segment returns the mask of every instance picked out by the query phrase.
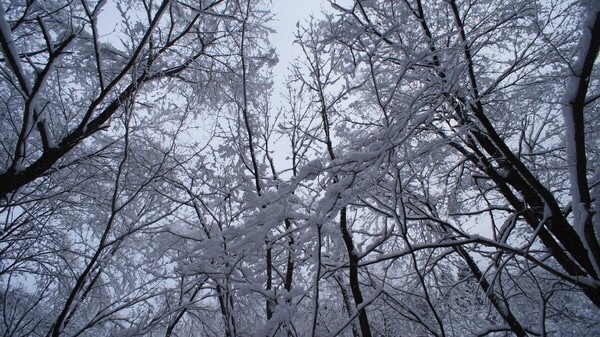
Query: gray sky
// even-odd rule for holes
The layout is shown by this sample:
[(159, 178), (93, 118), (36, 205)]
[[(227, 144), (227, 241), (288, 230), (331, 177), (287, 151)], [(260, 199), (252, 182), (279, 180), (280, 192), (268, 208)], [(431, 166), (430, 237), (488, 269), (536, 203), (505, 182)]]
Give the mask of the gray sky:
[(280, 60), (279, 64), (274, 68), (275, 80), (279, 84), (283, 81), (283, 77), (287, 72), (288, 64), (292, 61), (293, 57), (299, 55), (298, 47), (293, 45), (294, 35), (297, 29), (296, 22), (304, 23), (312, 15), (318, 18), (323, 16), (321, 13), (322, 9), (328, 10), (331, 8), (327, 0), (272, 0), (272, 9), (274, 16), (274, 20), (272, 24), (277, 33), (272, 35), (271, 43), (277, 48)]
[[(272, 0), (271, 8), (274, 18), (270, 25), (277, 31), (271, 37), (271, 42), (278, 52), (280, 61), (273, 71), (275, 78), (276, 87), (281, 87), (285, 77), (289, 63), (293, 60), (293, 56), (299, 56), (299, 48), (293, 45), (294, 37), (297, 22), (304, 23), (312, 15), (317, 18), (322, 17), (321, 10), (332, 10), (328, 0)], [(114, 34), (114, 28), (120, 21), (120, 16), (114, 4), (110, 0), (104, 7), (100, 16), (100, 22), (99, 29), (105, 40), (118, 44), (118, 40)]]

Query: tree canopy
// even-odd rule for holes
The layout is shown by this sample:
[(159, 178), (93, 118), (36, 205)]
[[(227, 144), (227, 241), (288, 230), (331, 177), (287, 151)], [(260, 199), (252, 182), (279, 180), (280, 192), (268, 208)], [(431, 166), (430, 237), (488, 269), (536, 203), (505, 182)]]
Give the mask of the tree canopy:
[[(299, 51), (283, 82), (274, 84), (273, 69), (279, 58), (270, 40), (272, 15), (269, 0), (121, 0), (25, 1), (1, 0), (0, 9), (0, 331), (4, 336), (475, 336), (590, 336), (600, 334), (600, 69), (600, 1), (517, 0), (383, 0), (323, 1), (330, 9), (323, 16), (298, 23), (295, 43)], [(107, 27), (107, 13), (113, 13), (116, 27)]]

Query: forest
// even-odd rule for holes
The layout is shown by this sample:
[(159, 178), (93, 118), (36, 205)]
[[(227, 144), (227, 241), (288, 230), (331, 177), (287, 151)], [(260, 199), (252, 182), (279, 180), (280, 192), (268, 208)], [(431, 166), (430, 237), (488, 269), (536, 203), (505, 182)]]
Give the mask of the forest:
[(7, 337), (144, 336), (424, 337), (501, 336), (600, 336), (600, 0), (322, 0), (327, 13), (298, 22), (294, 43), (298, 51), (285, 74), (274, 74), (280, 52), (272, 43), (274, 13), (271, 0), (0, 0), (0, 334)]

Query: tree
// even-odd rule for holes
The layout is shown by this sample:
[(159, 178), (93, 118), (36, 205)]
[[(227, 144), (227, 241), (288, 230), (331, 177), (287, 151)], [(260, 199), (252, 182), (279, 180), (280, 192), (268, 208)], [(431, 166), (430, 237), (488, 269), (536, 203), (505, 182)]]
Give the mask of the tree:
[(138, 7), (139, 17), (133, 18), (125, 13), (127, 2), (115, 2), (122, 14), (124, 31), (118, 48), (103, 40), (99, 32), (98, 19), (106, 2), (100, 1), (94, 3), (72, 1), (64, 5), (59, 2), (40, 3), (33, 1), (0, 8), (1, 41), (4, 57), (3, 62), (4, 104), (8, 112), (3, 117), (3, 169), (0, 176), (1, 196), (7, 198), (18, 189), (60, 168), (85, 157), (65, 158), (77, 145), (98, 132), (107, 128), (113, 116), (117, 115), (123, 103), (133, 98), (144, 87), (163, 79), (176, 78), (187, 69), (196, 65), (201, 58), (210, 58), (210, 51), (217, 48), (219, 37), (217, 14), (222, 14), (223, 1), (216, 1), (197, 8), (190, 4), (163, 1), (157, 6), (145, 1)]
[[(194, 311), (213, 308), (208, 292), (206, 274), (182, 279), (176, 271), (179, 261), (171, 245), (179, 239), (165, 225), (179, 222), (182, 205), (173, 185), (184, 168), (197, 161), (200, 151), (187, 141), (196, 128), (193, 117), (203, 114), (202, 109), (217, 109), (224, 99), (215, 83), (225, 83), (233, 74), (230, 52), (239, 53), (237, 29), (254, 18), (255, 12), (242, 16), (245, 5), (236, 1), (188, 2), (73, 1), (67, 2), (31, 2), (0, 5), (0, 25), (2, 48), (2, 161), (4, 168), (0, 174), (1, 213), (4, 219), (1, 238), (2, 332), (8, 335), (118, 335), (173, 334), (193, 327), (216, 334), (221, 326), (208, 318), (198, 317)], [(107, 39), (98, 24), (104, 9), (119, 13), (121, 21), (111, 39)], [(260, 29), (259, 23), (247, 30)]]
[[(274, 103), (272, 68), (278, 57), (269, 42), (269, 3), (249, 0), (177, 1), (86, 1), (4, 2), (0, 5), (2, 166), (0, 173), (0, 332), (13, 336), (174, 336), (196, 334), (211, 336), (257, 335), (262, 336), (507, 336), (592, 335), (600, 333), (598, 189), (598, 52), (600, 48), (600, 6), (594, 2), (470, 0), (377, 0), (331, 1), (331, 12), (298, 26), (296, 40), (300, 53), (290, 70), (282, 105)], [(121, 23), (108, 36), (99, 23), (108, 10), (119, 14)]]
[[(320, 41), (315, 49), (329, 51), (321, 59), (343, 56), (334, 65), (343, 88), (357, 88), (347, 97), (351, 102), (337, 105), (330, 110), (344, 123), (338, 136), (346, 149), (326, 170), (337, 177), (343, 174), (352, 182), (348, 185), (333, 184), (327, 188), (342, 196), (342, 203), (394, 220), (400, 238), (369, 239), (365, 224), (357, 226), (365, 243), (358, 247), (363, 273), (372, 273), (365, 267), (409, 257), (408, 267), (414, 274), (424, 306), (422, 313), (403, 303), (404, 316), (425, 328), (429, 334), (446, 335), (452, 331), (441, 301), (445, 296), (439, 273), (445, 269), (448, 278), (454, 274), (451, 261), (455, 257), (462, 259), (496, 311), (498, 326), (486, 332), (507, 330), (519, 335), (547, 333), (546, 327), (513, 310), (530, 300), (525, 289), (536, 286), (545, 305), (533, 311), (544, 323), (555, 291), (539, 281), (546, 278), (555, 280), (557, 285), (571, 284), (597, 307), (597, 232), (584, 211), (572, 215), (572, 204), (587, 205), (587, 192), (596, 185), (586, 182), (593, 172), (583, 168), (588, 157), (595, 158), (596, 149), (585, 140), (584, 116), (584, 112), (594, 115), (596, 98), (585, 83), (595, 77), (592, 65), (597, 56), (596, 42), (590, 42), (595, 30), (597, 12), (593, 5), (580, 26), (567, 24), (582, 10), (577, 5), (551, 2), (494, 2), (355, 1), (350, 5), (333, 4), (340, 14), (321, 23), (309, 39)], [(569, 78), (578, 83), (576, 92), (564, 93), (563, 82)], [(580, 110), (573, 112), (577, 95), (590, 99), (580, 98)], [(580, 157), (579, 163), (564, 161), (565, 153), (571, 158)], [(489, 229), (471, 227), (478, 223), (492, 225)], [(402, 247), (394, 254), (387, 244)], [(592, 122), (587, 132), (596, 132)], [(580, 122), (571, 122), (573, 113)], [(577, 45), (577, 36), (584, 40)], [(524, 273), (527, 278), (515, 278)]]

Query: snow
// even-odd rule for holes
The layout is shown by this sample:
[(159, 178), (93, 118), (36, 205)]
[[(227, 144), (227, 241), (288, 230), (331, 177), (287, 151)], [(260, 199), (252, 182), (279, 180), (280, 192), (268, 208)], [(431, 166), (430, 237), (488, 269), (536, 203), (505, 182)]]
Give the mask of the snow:
[(585, 222), (589, 215), (584, 204), (580, 198), (582, 191), (579, 190), (578, 168), (576, 143), (575, 140), (576, 134), (574, 115), (576, 113), (573, 108), (573, 105), (579, 92), (583, 90), (580, 86), (580, 82), (583, 69), (583, 63), (589, 50), (591, 42), (591, 28), (594, 26), (597, 15), (600, 11), (600, 1), (585, 1), (581, 3), (588, 8), (588, 15), (584, 23), (584, 27), (578, 48), (579, 52), (575, 62), (571, 65), (572, 73), (568, 80), (562, 100), (563, 108), (563, 116), (565, 123), (565, 141), (569, 171), (570, 181), (570, 189), (572, 198), (571, 202), (574, 220), (574, 228), (580, 237), (582, 242), (587, 246), (584, 233)]
[(298, 177), (294, 180), (299, 181), (307, 179), (314, 179), (319, 174), (323, 171), (323, 164), (321, 160), (317, 159), (316, 159), (303, 166), (299, 169), (298, 176)]
[(31, 92), (32, 86), (30, 79), (27, 77), (20, 60), (18, 51), (13, 39), (12, 34), (11, 28), (6, 20), (4, 7), (2, 3), (0, 3), (0, 36), (2, 36), (2, 40), (6, 42), (6, 46), (3, 46), (2, 50), (5, 55), (7, 59), (14, 61), (8, 63), (11, 67), (17, 67), (12, 69), (15, 73), (21, 75), (19, 79), (20, 81), (24, 81), (24, 83), (20, 83), (26, 87), (27, 93), (28, 94)]
[[(359, 259), (360, 286), (366, 299), (357, 307), (367, 309), (374, 334), (395, 335), (403, 329), (419, 336), (436, 310), (449, 336), (469, 335), (480, 329), (482, 333), (508, 329), (499, 314), (512, 310), (529, 330), (552, 333), (558, 330), (538, 328), (540, 318), (568, 325), (579, 319), (582, 325), (597, 321), (580, 315), (586, 312), (598, 316), (580, 289), (600, 287), (598, 278), (567, 276), (518, 211), (509, 207), (493, 181), (477, 178), (477, 161), (463, 163), (459, 152), (448, 152), (448, 140), (459, 142), (470, 131), (445, 118), (442, 106), (422, 87), (408, 88), (393, 99), (412, 100), (414, 104), (395, 106), (388, 123), (379, 123), (377, 107), (369, 104), (369, 87), (355, 89), (364, 105), (336, 107), (331, 120), (337, 160), (328, 159), (319, 122), (306, 126), (309, 151), (300, 154), (298, 176), (272, 179), (268, 165), (260, 166), (263, 188), (258, 196), (249, 169), (242, 164), (248, 149), (235, 147), (245, 140), (236, 138), (235, 117), (230, 120), (232, 129), (217, 125), (215, 133), (231, 131), (231, 144), (211, 143), (207, 151), (177, 143), (173, 153), (163, 154), (144, 132), (144, 127), (162, 129), (159, 121), (145, 125), (136, 113), (131, 131), (131, 149), (117, 187), (129, 196), (140, 181), (145, 180), (154, 155), (167, 158), (138, 198), (117, 212), (109, 237), (139, 229), (138, 235), (106, 245), (108, 258), (98, 260), (93, 270), (101, 271), (100, 277), (65, 328), (65, 333), (77, 324), (96, 324), (98, 330), (121, 320), (111, 333), (121, 337), (160, 332), (184, 306), (188, 308), (175, 334), (185, 335), (204, 324), (218, 334), (235, 322), (238, 334), (283, 336), (291, 328), (296, 336), (307, 336), (315, 317), (317, 336), (351, 334), (350, 328), (358, 325), (357, 312), (348, 287), (348, 255), (339, 226), (339, 211), (345, 206), (354, 253), (363, 252)], [(94, 183), (113, 188), (120, 145), (116, 145), (81, 164), (68, 167), (52, 177), (67, 177), (72, 189), (46, 198), (44, 184), (31, 196), (19, 190), (14, 201), (28, 207), (27, 216), (40, 216), (39, 231), (25, 231), (41, 249), (40, 265), (48, 258), (50, 288), (40, 293), (39, 312), (52, 320), (53, 301), (61, 302), (63, 293), (52, 286), (58, 276), (68, 290), (93, 251), (97, 230), (111, 214), (110, 195), (100, 195)], [(490, 291), (507, 301), (496, 311), (454, 247), (463, 247), (490, 275)], [(63, 227), (70, 231), (85, 230), (95, 234), (81, 235), (74, 245), (60, 241)], [(288, 256), (294, 260), (293, 290), (285, 290)], [(266, 248), (271, 248), (272, 286), (266, 291)], [(89, 321), (85, 315), (99, 311), (97, 302), (102, 300), (106, 322)], [(60, 135), (59, 121), (49, 118), (37, 126)], [(352, 32), (372, 54), (380, 51), (358, 32)], [(265, 301), (274, 301), (274, 317), (266, 320)], [(331, 16), (331, 22), (342, 27), (353, 17)], [(600, 170), (595, 168), (594, 197), (600, 195)], [(402, 2), (364, 1), (367, 12), (378, 5)], [(257, 159), (267, 151), (262, 138), (257, 137)], [(353, 119), (357, 113), (362, 108), (369, 125)], [(156, 215), (156, 225), (132, 224)], [(2, 244), (20, 243), (4, 231)], [(538, 231), (552, 215), (547, 205)], [(495, 230), (499, 237), (469, 226), (476, 225)], [(568, 103), (578, 88), (569, 87), (564, 98)], [(10, 285), (3, 284), (1, 296), (12, 296)], [(208, 113), (231, 114), (226, 105)], [(281, 146), (286, 130), (281, 138), (272, 135), (273, 144)], [(187, 298), (195, 288), (200, 291), (194, 302)], [(574, 315), (560, 315), (563, 303)], [(437, 137), (432, 131), (447, 132), (449, 138)], [(140, 92), (138, 104), (144, 108), (144, 92)], [(460, 71), (447, 73), (460, 82)], [(454, 206), (465, 214), (451, 216)], [(109, 313), (117, 304), (126, 309)], [(44, 279), (36, 274), (31, 279), (43, 283)], [(397, 21), (397, 32), (401, 33), (403, 22)], [(336, 38), (347, 41), (344, 30)], [(574, 201), (575, 214), (583, 212)], [(381, 10), (379, 20), (390, 13)], [(347, 76), (363, 76), (359, 70)], [(417, 33), (410, 37), (422, 43)], [(181, 4), (172, 1), (174, 11)], [(359, 63), (361, 50), (355, 50)], [(464, 182), (472, 176), (477, 182)], [(8, 34), (5, 23), (2, 37)], [(600, 7), (597, 1), (587, 5)], [(460, 301), (473, 303), (464, 307)]]

